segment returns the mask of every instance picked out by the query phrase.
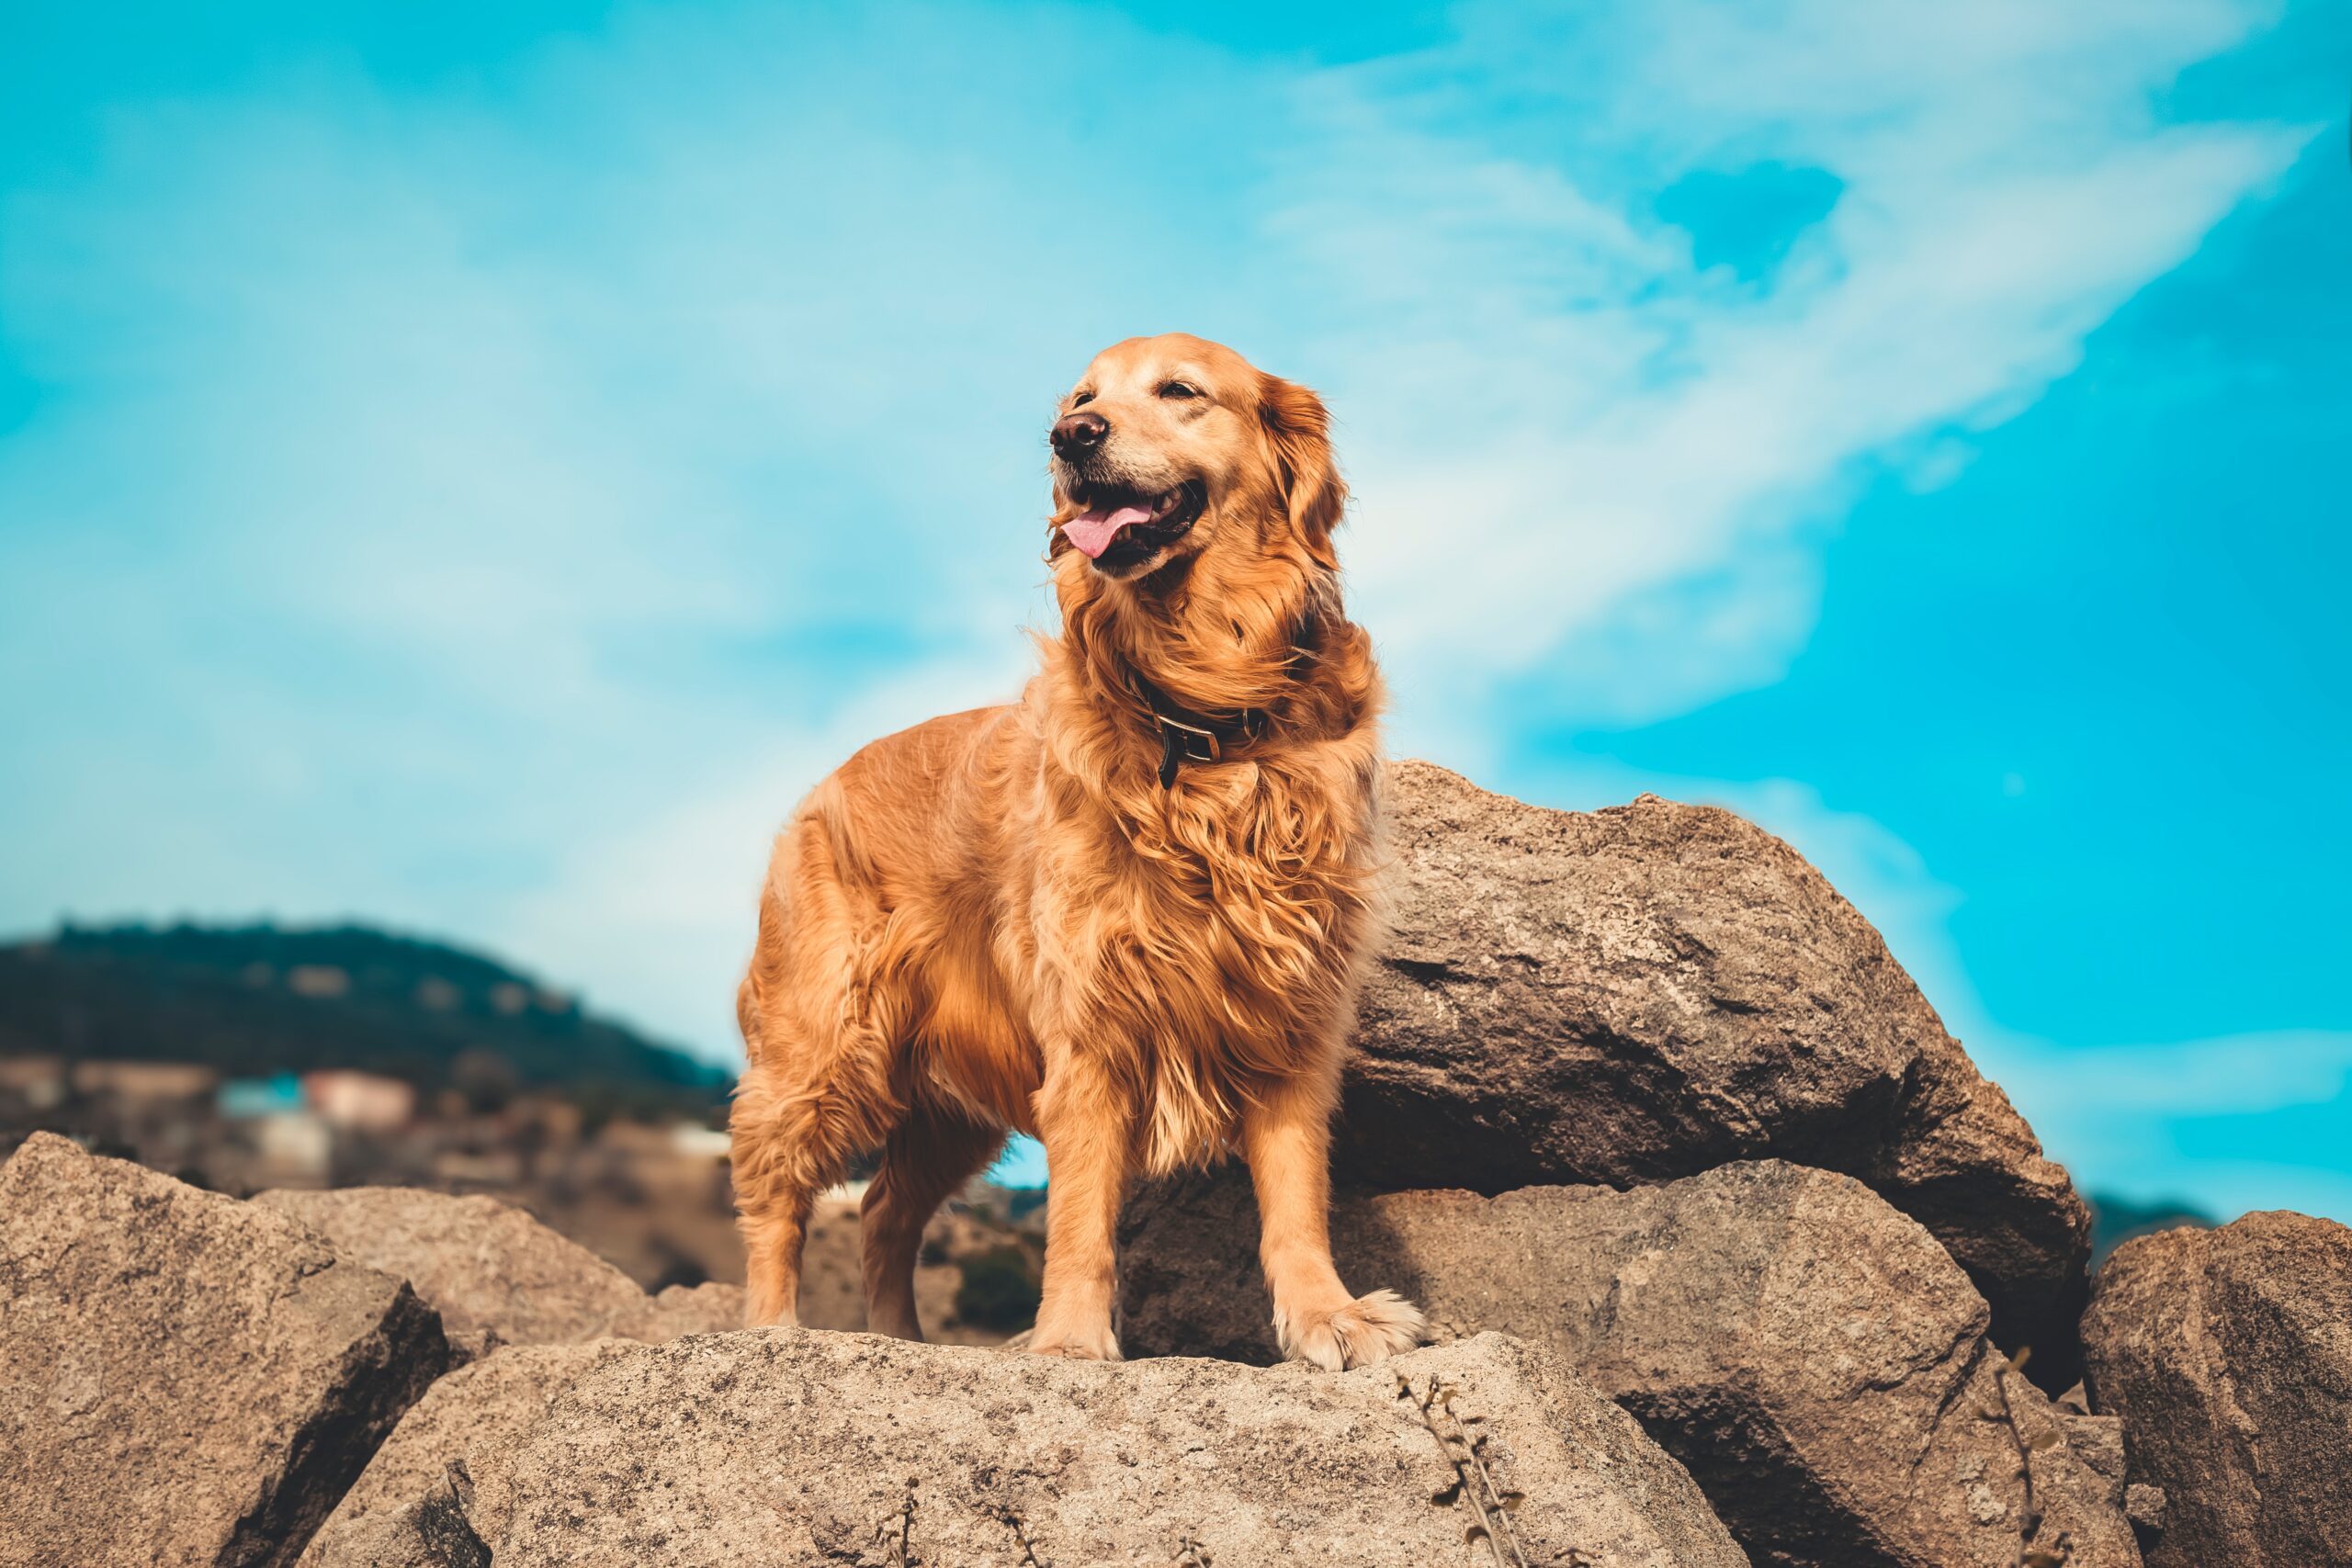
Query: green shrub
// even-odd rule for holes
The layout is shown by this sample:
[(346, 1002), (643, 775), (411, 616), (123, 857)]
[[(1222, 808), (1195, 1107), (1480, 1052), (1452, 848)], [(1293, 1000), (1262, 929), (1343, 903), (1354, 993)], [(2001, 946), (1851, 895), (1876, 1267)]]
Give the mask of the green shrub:
[(1040, 1271), (1024, 1247), (1006, 1244), (976, 1254), (961, 1261), (962, 1280), (954, 1302), (958, 1319), (969, 1325), (1013, 1333), (1033, 1324), (1041, 1298)]

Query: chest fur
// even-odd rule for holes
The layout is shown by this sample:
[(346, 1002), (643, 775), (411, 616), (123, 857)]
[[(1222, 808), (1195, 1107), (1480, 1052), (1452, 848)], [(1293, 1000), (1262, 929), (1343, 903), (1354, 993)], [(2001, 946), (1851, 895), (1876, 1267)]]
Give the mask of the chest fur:
[(1046, 1000), (1075, 1047), (1121, 1056), (1125, 1076), (1148, 1100), (1150, 1165), (1166, 1167), (1202, 1157), (1227, 1135), (1238, 1109), (1264, 1083), (1321, 1069), (1340, 1045), (1363, 953), (1375, 932), (1376, 808), (1370, 787), (1338, 795), (1253, 768), (1182, 784), (1132, 815), (1099, 808), (1070, 813), (1050, 836), (1055, 848), (1041, 866), (1040, 950), (1054, 972)]

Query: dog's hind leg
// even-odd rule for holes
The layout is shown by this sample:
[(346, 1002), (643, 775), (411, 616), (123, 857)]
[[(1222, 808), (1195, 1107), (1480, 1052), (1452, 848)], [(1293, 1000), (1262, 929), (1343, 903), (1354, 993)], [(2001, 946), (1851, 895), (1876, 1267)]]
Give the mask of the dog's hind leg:
[(740, 1085), (730, 1116), (733, 1175), (740, 1226), (747, 1246), (745, 1324), (751, 1326), (797, 1324), (799, 1276), (808, 1220), (817, 1194), (842, 1180), (861, 1141), (844, 1096), (827, 1079), (791, 1081), (783, 1071), (755, 1063)]
[(868, 1331), (912, 1341), (923, 1338), (913, 1293), (913, 1275), (924, 1228), (939, 1204), (986, 1167), (1004, 1143), (1006, 1132), (979, 1123), (954, 1110), (921, 1106), (887, 1141), (881, 1168), (866, 1191), (861, 1209), (861, 1247)]
[(746, 1324), (752, 1325), (796, 1323), (801, 1257), (809, 1211), (818, 1193), (843, 1179), (852, 1156), (878, 1147), (906, 1112), (893, 1088), (893, 1068), (906, 1010), (903, 986), (888, 958), (887, 920), (846, 897), (824, 845), (796, 830), (787, 847), (791, 895), (789, 909), (773, 891), (763, 904), (759, 946), (738, 1005), (744, 1021), (749, 1065), (738, 1088), (730, 1116), (732, 1173), (741, 1228), (747, 1246)]
[(745, 1325), (797, 1325), (799, 1278), (808, 1214), (820, 1184), (807, 1178), (797, 1160), (763, 1159), (754, 1140), (763, 1145), (771, 1138), (766, 1105), (755, 1105), (748, 1076), (730, 1119), (734, 1145), (734, 1178), (739, 1225), (746, 1245)]

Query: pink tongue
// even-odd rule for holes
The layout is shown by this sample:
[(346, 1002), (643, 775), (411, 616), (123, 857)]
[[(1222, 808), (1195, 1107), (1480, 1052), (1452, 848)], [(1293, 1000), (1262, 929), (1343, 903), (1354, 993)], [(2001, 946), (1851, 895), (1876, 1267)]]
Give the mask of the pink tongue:
[(1123, 527), (1149, 522), (1153, 513), (1146, 507), (1129, 505), (1112, 510), (1098, 510), (1086, 513), (1064, 524), (1062, 530), (1070, 542), (1091, 558), (1099, 558)]

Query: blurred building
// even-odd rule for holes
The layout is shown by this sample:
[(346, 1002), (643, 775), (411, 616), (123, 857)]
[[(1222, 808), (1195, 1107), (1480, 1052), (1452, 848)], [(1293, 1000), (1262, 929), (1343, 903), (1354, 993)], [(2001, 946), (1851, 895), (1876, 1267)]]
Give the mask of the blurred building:
[(210, 1098), (220, 1078), (216, 1070), (200, 1065), (164, 1062), (85, 1060), (75, 1063), (71, 1075), (73, 1090), (81, 1095), (108, 1095), (131, 1105), (177, 1105)]
[(318, 1070), (302, 1075), (301, 1087), (306, 1103), (333, 1128), (388, 1134), (406, 1127), (413, 1118), (417, 1097), (413, 1086), (401, 1080), (369, 1073), (344, 1070)]
[(214, 1105), (220, 1117), (232, 1122), (250, 1122), (301, 1111), (305, 1104), (300, 1077), (288, 1072), (264, 1078), (232, 1078), (220, 1083)]
[(23, 1113), (48, 1112), (62, 1103), (71, 1090), (63, 1059), (53, 1055), (28, 1055), (0, 1058), (0, 1108), (20, 1109)]
[(334, 1137), (325, 1120), (306, 1110), (267, 1115), (254, 1122), (251, 1131), (254, 1161), (247, 1168), (243, 1184), (256, 1189), (274, 1187), (315, 1187), (328, 1184), (334, 1173)]

